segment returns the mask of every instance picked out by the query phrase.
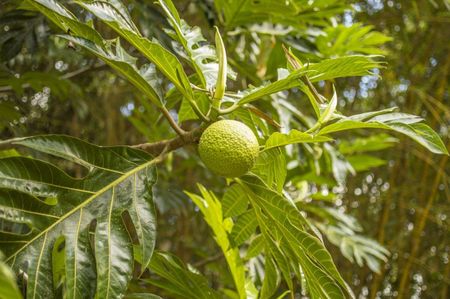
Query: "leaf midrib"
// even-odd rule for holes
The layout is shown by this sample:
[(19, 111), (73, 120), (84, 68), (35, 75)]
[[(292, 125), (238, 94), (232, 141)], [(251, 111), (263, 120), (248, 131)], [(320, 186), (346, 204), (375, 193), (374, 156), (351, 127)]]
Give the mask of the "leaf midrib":
[(108, 243), (108, 270), (107, 283), (106, 294), (106, 298), (109, 298), (109, 293), (111, 281), (111, 220), (115, 197), (115, 188), (113, 185), (112, 189), (112, 193), (111, 196), (109, 209), (108, 216), (108, 223), (107, 221), (108, 229), (108, 237), (107, 241)]
[[(9, 206), (0, 205), (0, 207), (6, 209), (10, 209), (22, 212), (28, 214), (30, 214), (42, 216), (46, 217), (59, 219), (60, 217), (54, 215), (43, 213), (35, 212), (30, 210), (26, 210), (22, 208), (11, 207)], [(7, 218), (3, 217), (0, 216), (1, 219), (5, 219)]]
[[(297, 239), (293, 233), (287, 229), (280, 223), (279, 223), (271, 216), (272, 219), (275, 220), (275, 223), (281, 231), (285, 233), (285, 238), (293, 249), (298, 245), (292, 243), (292, 239)], [(321, 267), (319, 267), (323, 272), (326, 275), (336, 282), (340, 288), (346, 290), (341, 277), (330, 276), (330, 274), (335, 274), (334, 271), (330, 271), (330, 269), (325, 269)], [(325, 249), (318, 249), (312, 253), (312, 256), (308, 255), (306, 256), (311, 260), (318, 261), (317, 252)], [(310, 251), (309, 247), (315, 245), (311, 244), (306, 247), (303, 243), (304, 240), (299, 240), (299, 245), (301, 249), (305, 248), (307, 252), (311, 252)], [(335, 265), (333, 264), (330, 265), (328, 258), (320, 263), (325, 266), (325, 261), (328, 266), (332, 267)], [(268, 202), (264, 198), (254, 193), (259, 199)], [(295, 227), (288, 218), (289, 223)], [(315, 238), (312, 235), (311, 238)]]
[(40, 252), (38, 261), (36, 269), (34, 286), (33, 291), (33, 299), (36, 298), (37, 283), (40, 272), (39, 269), (40, 269), (40, 265), (42, 258), (43, 253), (47, 239), (47, 233), (46, 231), (43, 243), (41, 248), (41, 252)]
[[(72, 298), (76, 298), (77, 282), (77, 281), (77, 258), (78, 238), (75, 238), (75, 244), (74, 249), (75, 247), (74, 254), (74, 279), (73, 295), (74, 297)], [(82, 220), (83, 208), (81, 208), (77, 226), (76, 236), (78, 236), (81, 223)]]
[(156, 159), (153, 159), (139, 166), (128, 172), (124, 173), (124, 175), (118, 178), (101, 189), (93, 194), (93, 195), (64, 215), (60, 219), (56, 221), (47, 228), (37, 235), (5, 260), (5, 262), (9, 262), (13, 257), (15, 258), (18, 254), (35, 241), (72, 215), (73, 214), (86, 206), (94, 200), (101, 194), (105, 192), (112, 187), (113, 187), (120, 183), (126, 179), (131, 175), (140, 171), (146, 168), (151, 165), (156, 163)]
[[(240, 231), (235, 235), (235, 240), (238, 240), (241, 236), (242, 235), (246, 233), (249, 228), (251, 228), (255, 220), (251, 218), (250, 217), (250, 221), (249, 221), (242, 226)], [(244, 214), (243, 216), (245, 216)]]
[(44, 182), (28, 179), (17, 178), (5, 176), (4, 176), (0, 178), (2, 178), (6, 180), (22, 181), (27, 182), (31, 182), (44, 185), (55, 187), (61, 189), (69, 190), (70, 191), (74, 191), (82, 193), (92, 194), (96, 194), (96, 192), (81, 189), (73, 188), (65, 186)]

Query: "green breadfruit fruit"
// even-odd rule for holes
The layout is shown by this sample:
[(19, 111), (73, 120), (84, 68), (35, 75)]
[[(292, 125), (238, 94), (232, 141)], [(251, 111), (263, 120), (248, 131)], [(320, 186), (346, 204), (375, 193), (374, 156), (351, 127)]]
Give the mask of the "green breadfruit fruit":
[(259, 146), (257, 138), (248, 126), (240, 122), (232, 120), (220, 120), (209, 126), (203, 133), (200, 139), (198, 150), (201, 158), (205, 165), (213, 172), (218, 175), (226, 177), (238, 177), (243, 175), (249, 171), (253, 166), (258, 155), (259, 151)]

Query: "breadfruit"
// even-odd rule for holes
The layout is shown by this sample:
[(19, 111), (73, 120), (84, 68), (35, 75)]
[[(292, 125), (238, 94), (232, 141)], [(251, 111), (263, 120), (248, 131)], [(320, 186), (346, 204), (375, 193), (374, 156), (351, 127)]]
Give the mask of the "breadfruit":
[(252, 168), (259, 153), (259, 146), (257, 138), (249, 127), (240, 122), (232, 120), (220, 120), (209, 126), (203, 133), (200, 138), (198, 150), (200, 157), (206, 166), (215, 174), (229, 178), (242, 176)]

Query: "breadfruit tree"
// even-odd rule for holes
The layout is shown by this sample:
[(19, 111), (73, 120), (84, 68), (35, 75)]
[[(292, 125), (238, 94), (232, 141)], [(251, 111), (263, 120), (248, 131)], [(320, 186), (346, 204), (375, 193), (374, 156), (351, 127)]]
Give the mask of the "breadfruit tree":
[[(0, 296), (36, 298), (156, 298), (160, 295), (172, 298), (297, 298), (302, 295), (312, 298), (354, 298), (352, 290), (339, 271), (327, 246), (338, 246), (343, 256), (352, 262), (377, 272), (389, 253), (382, 245), (362, 235), (358, 222), (333, 205), (333, 194), (345, 185), (347, 176), (385, 163), (369, 154), (374, 148), (361, 146), (375, 140), (377, 151), (393, 145), (393, 135), (405, 135), (433, 153), (448, 155), (447, 149), (438, 135), (420, 117), (400, 112), (394, 107), (348, 116), (339, 111), (339, 93), (335, 86), (341, 78), (377, 76), (384, 67), (381, 46), (390, 38), (361, 24), (330, 27), (336, 16), (350, 8), (339, 1), (203, 1), (213, 14), (207, 32), (184, 21), (171, 0), (157, 0), (161, 31), (153, 30), (154, 24), (135, 23), (133, 13), (142, 13), (139, 1), (83, 1), (25, 0), (19, 8), (44, 16), (49, 24), (55, 44), (95, 60), (121, 76), (138, 96), (134, 98), (136, 113), (158, 114), (173, 131), (173, 138), (154, 140), (159, 132), (153, 132), (134, 119), (136, 129), (152, 142), (129, 145), (101, 146), (66, 135), (41, 135), (13, 138), (1, 141), (0, 178), (0, 249), (5, 255), (0, 268), (14, 273), (19, 284), (1, 283)], [(190, 168), (220, 182), (216, 185), (200, 180), (184, 193), (196, 207), (196, 213), (202, 216), (214, 245), (210, 252), (199, 253), (219, 262), (220, 278), (200, 271), (192, 263), (182, 260), (158, 245), (158, 211), (155, 207), (155, 187), (169, 179), (156, 174), (178, 166), (170, 163), (176, 153), (198, 157)]]

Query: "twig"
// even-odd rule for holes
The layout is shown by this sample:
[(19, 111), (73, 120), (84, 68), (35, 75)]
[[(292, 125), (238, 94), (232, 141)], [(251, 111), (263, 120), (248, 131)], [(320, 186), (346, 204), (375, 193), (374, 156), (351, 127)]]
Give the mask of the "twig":
[(180, 127), (178, 125), (170, 114), (170, 113), (164, 106), (160, 108), (160, 110), (168, 121), (170, 125), (178, 135), (182, 137), (186, 135), (187, 132), (185, 131)]
[(209, 123), (211, 120), (207, 115), (205, 116), (195, 101), (189, 100), (189, 102), (194, 112), (199, 118), (200, 119), (204, 122)]
[(73, 77), (77, 76), (85, 72), (94, 70), (106, 67), (106, 64), (102, 62), (99, 63), (92, 66), (87, 66), (83, 68), (81, 68), (72, 72), (67, 73), (61, 76), (60, 78), (63, 79), (69, 79)]
[[(87, 66), (79, 69), (72, 72), (67, 73), (59, 77), (62, 80), (66, 80), (77, 76), (86, 72), (102, 68), (107, 65), (103, 63), (100, 63), (93, 66)], [(11, 86), (1, 86), (0, 88), (0, 92), (6, 92), (13, 91), (13, 87)], [(24, 83), (21, 87), (22, 89), (26, 89), (31, 87), (32, 86), (28, 83)]]
[(274, 127), (279, 130), (280, 128), (281, 130), (281, 125), (273, 119), (268, 115), (256, 107), (252, 105), (248, 104), (247, 106), (249, 111), (253, 113), (259, 117), (265, 120), (266, 122)]
[(194, 84), (191, 83), (191, 88), (194, 90), (199, 91), (210, 94), (211, 96), (213, 92), (210, 90), (208, 90), (204, 88), (199, 87)]
[(223, 254), (224, 253), (220, 252), (215, 255), (202, 260), (197, 262), (192, 265), (197, 268), (203, 266), (207, 264), (215, 261), (218, 260), (223, 257)]

